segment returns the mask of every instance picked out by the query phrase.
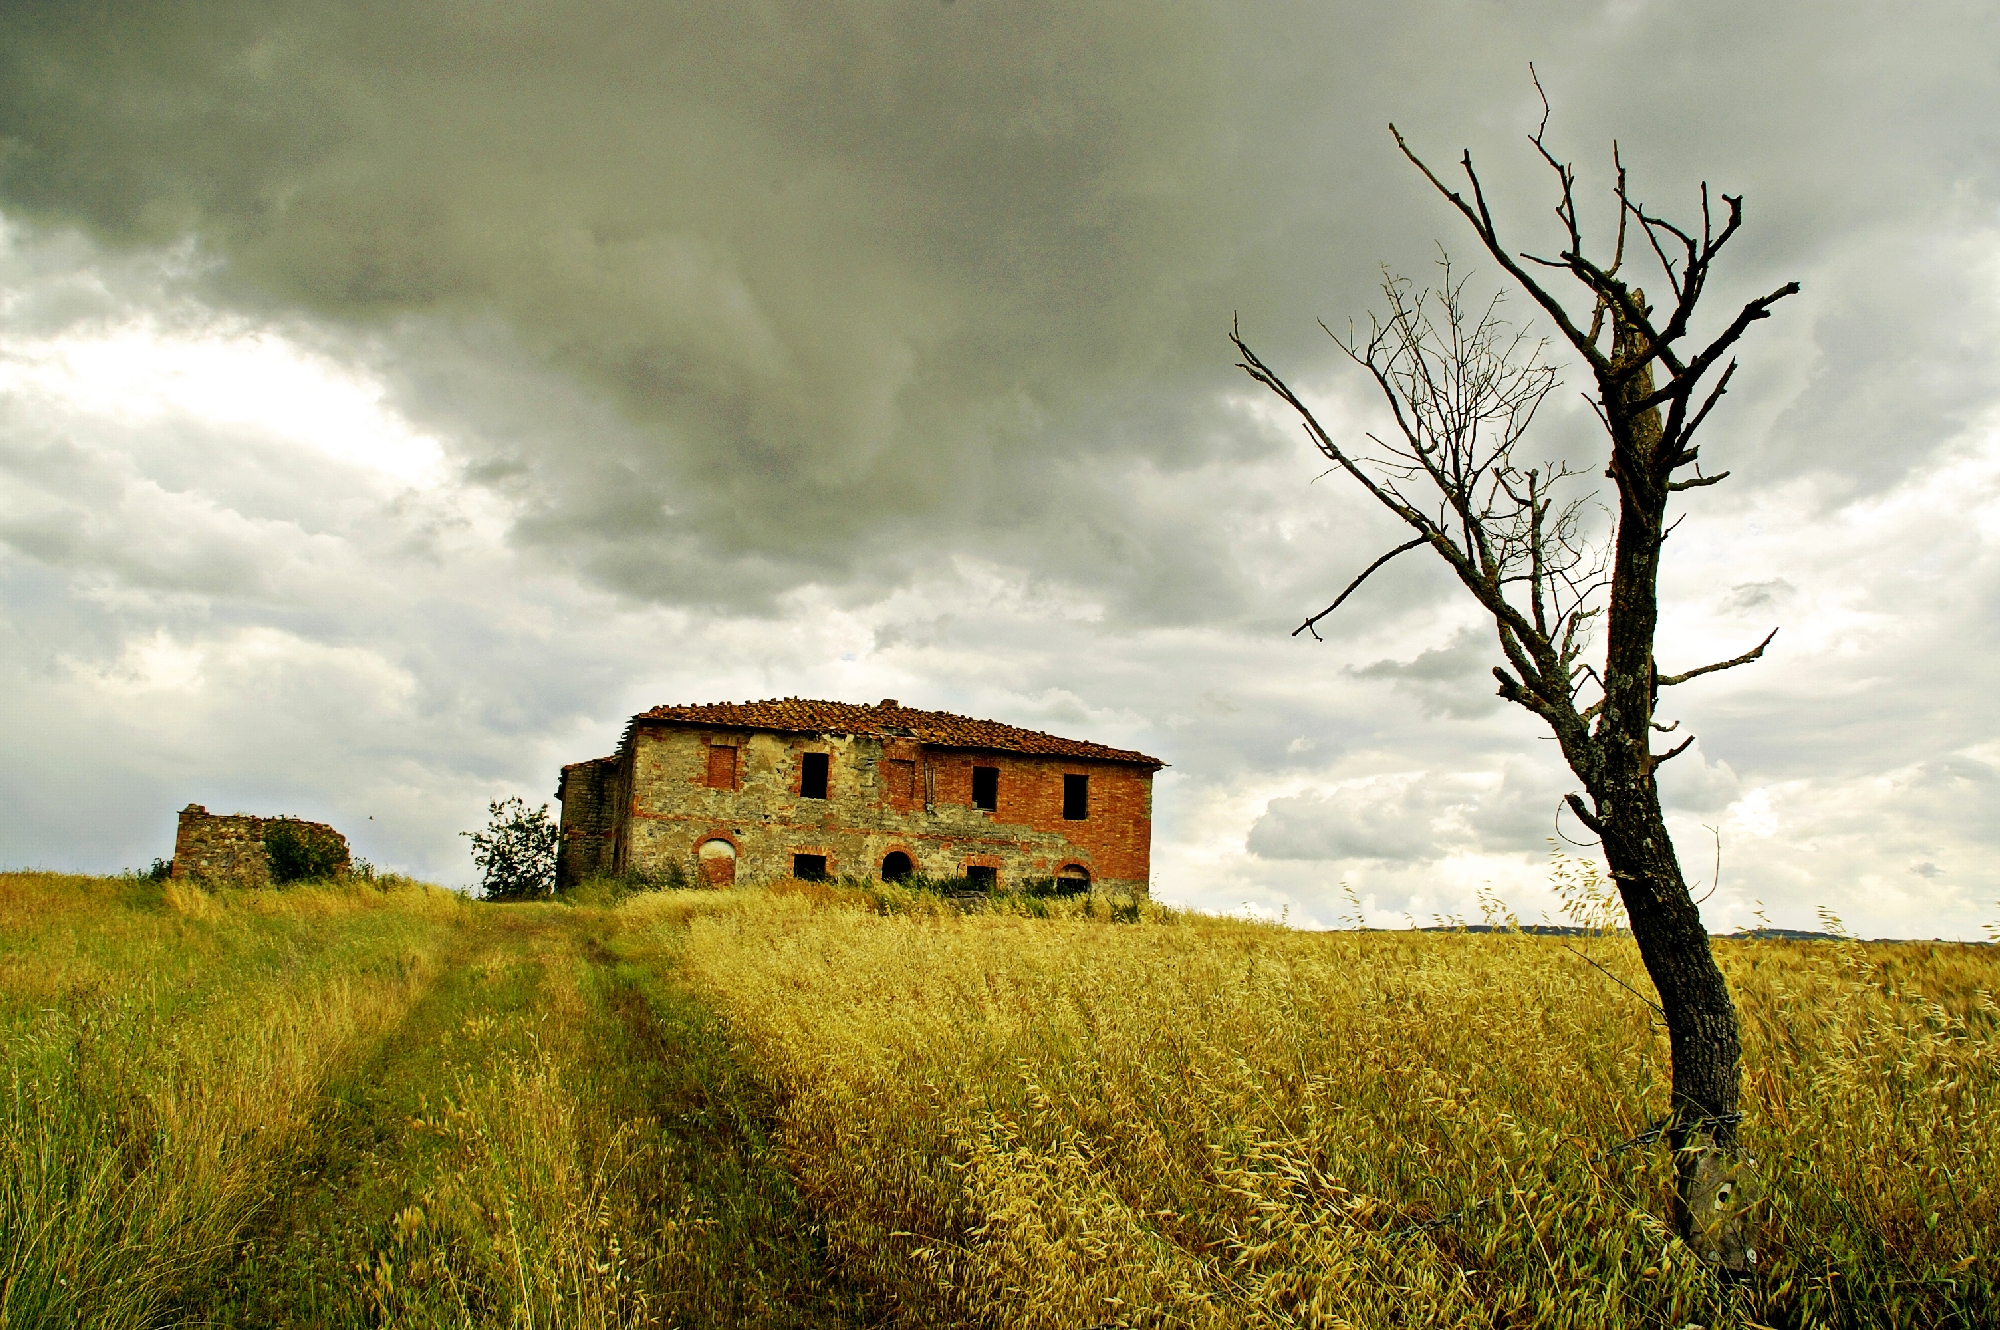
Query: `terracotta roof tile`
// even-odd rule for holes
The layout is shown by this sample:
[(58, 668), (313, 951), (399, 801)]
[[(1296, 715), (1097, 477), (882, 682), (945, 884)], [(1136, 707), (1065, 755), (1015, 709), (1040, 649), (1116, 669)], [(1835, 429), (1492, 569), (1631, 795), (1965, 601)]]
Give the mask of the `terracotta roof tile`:
[(1074, 757), (1161, 767), (1166, 764), (1145, 754), (954, 714), (906, 707), (892, 701), (874, 705), (794, 698), (748, 702), (659, 706), (633, 717), (633, 725), (652, 722), (803, 733), (823, 733), (875, 738), (908, 737), (931, 746)]

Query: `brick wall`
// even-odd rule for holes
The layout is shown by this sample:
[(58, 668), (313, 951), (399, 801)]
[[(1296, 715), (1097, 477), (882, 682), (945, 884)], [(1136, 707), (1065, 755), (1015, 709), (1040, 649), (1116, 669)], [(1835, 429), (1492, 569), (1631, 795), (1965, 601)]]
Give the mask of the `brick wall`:
[[(880, 877), (883, 859), (894, 850), (908, 854), (921, 874), (952, 878), (973, 865), (994, 867), (1004, 888), (1080, 865), (1098, 890), (1145, 893), (1149, 886), (1152, 769), (1138, 764), (926, 747), (910, 740), (723, 730), (637, 724), (595, 789), (610, 792), (613, 865), (651, 872), (689, 863), (704, 840), (725, 839), (734, 849), (737, 880), (760, 881), (791, 872), (794, 854), (823, 855), (832, 874)], [(827, 799), (800, 797), (801, 758), (810, 751), (828, 755)], [(1089, 816), (1079, 821), (1063, 818), (1063, 775), (1089, 777)], [(996, 807), (990, 811), (973, 807), (973, 770), (977, 765), (999, 769)], [(583, 839), (591, 796), (579, 782), (575, 825)], [(573, 818), (566, 792), (563, 819), (566, 846)], [(718, 747), (735, 749), (733, 758), (713, 752)], [(576, 779), (566, 767), (564, 790)]]

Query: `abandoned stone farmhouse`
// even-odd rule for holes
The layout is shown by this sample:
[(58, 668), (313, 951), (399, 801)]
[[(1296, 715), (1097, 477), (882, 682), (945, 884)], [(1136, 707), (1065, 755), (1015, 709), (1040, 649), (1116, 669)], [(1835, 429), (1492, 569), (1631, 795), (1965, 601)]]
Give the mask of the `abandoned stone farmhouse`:
[(787, 876), (964, 877), (989, 888), (1017, 889), (1037, 879), (1052, 879), (1057, 890), (1146, 893), (1149, 885), (1151, 788), (1160, 761), (1144, 754), (947, 713), (905, 707), (893, 698), (871, 705), (788, 698), (756, 702), (657, 707), (632, 718), (615, 755), (563, 767), (556, 794), (562, 805), (557, 881), (567, 886), (599, 873), (671, 874), (677, 868), (715, 886)]

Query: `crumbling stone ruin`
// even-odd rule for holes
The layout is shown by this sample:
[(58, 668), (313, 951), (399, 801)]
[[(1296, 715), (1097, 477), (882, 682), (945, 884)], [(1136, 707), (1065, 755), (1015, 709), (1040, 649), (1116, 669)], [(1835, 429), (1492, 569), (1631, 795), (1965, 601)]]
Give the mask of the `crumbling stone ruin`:
[(211, 815), (202, 805), (192, 804), (180, 811), (171, 878), (243, 886), (270, 886), (305, 877), (333, 876), (349, 869), (350, 857), (346, 838), (329, 826), (290, 817), (263, 818), (247, 815)]
[(963, 877), (990, 888), (1015, 889), (1046, 878), (1060, 891), (1148, 892), (1152, 778), (1164, 764), (1145, 754), (945, 713), (904, 707), (891, 698), (875, 706), (789, 698), (757, 702), (657, 707), (632, 718), (615, 755), (564, 766), (555, 795), (563, 805), (557, 883), (569, 887), (596, 873), (689, 874), (711, 885), (784, 876)]

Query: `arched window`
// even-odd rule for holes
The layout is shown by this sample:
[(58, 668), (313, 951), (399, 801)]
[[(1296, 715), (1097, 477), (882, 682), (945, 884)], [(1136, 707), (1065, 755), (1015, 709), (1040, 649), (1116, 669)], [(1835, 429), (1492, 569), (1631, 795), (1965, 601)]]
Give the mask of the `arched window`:
[(1079, 864), (1068, 864), (1059, 870), (1056, 881), (1057, 895), (1068, 896), (1087, 893), (1090, 889), (1091, 879), (1088, 869)]
[(701, 843), (697, 850), (697, 860), (701, 878), (704, 884), (713, 887), (724, 887), (732, 885), (735, 880), (737, 849), (730, 841), (720, 838), (714, 838)]
[(909, 877), (913, 871), (913, 863), (910, 856), (902, 851), (892, 851), (883, 860), (881, 868), (883, 880), (887, 882), (897, 882)]

